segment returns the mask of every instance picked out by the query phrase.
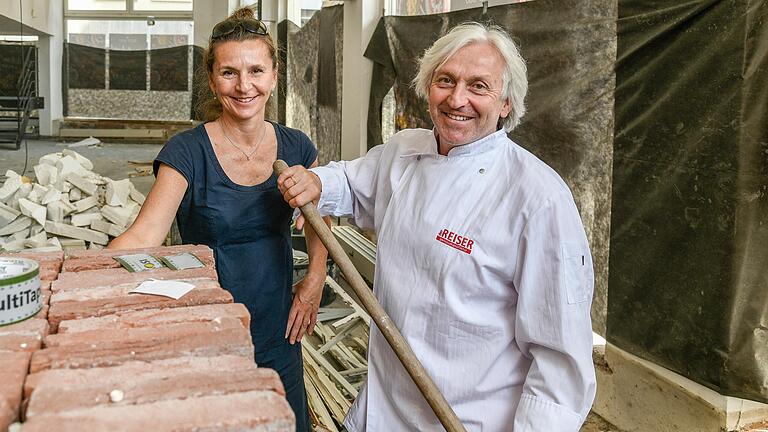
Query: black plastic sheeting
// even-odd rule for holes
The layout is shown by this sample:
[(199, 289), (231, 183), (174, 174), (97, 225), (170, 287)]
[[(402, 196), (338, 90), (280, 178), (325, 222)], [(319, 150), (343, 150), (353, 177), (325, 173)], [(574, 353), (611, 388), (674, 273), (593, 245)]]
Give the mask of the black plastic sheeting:
[(426, 101), (418, 98), (409, 85), (417, 70), (417, 60), (428, 46), (455, 25), (468, 21), (489, 21), (504, 28), (517, 40), (528, 65), (529, 93), (526, 100), (528, 111), (519, 127), (510, 134), (512, 139), (537, 155), (559, 172), (572, 189), (591, 244), (596, 270), (596, 289), (592, 307), (593, 327), (598, 333), (605, 334), (607, 295), (611, 165), (613, 130), (613, 113), (614, 67), (616, 52), (616, 2), (609, 0), (590, 0), (574, 2), (564, 2), (557, 0), (538, 0), (530, 2), (488, 8), (484, 17), (481, 8), (426, 16), (384, 17), (376, 28), (365, 54), (374, 64), (368, 123), (368, 147), (381, 143), (381, 117), (382, 101), (393, 83), (396, 105), (395, 118), (397, 129), (412, 127), (431, 127)]
[(768, 83), (768, 4), (764, 1), (654, 1), (620, 0), (614, 153), (610, 291), (608, 310), (608, 340), (625, 350), (673, 370), (722, 394), (768, 402)]
[[(104, 49), (70, 43), (65, 45), (65, 79), (68, 88), (79, 89), (105, 89), (105, 74), (109, 74), (109, 88), (121, 90), (147, 90), (147, 54), (149, 53), (150, 91), (188, 91), (188, 82), (189, 46), (182, 46), (150, 50), (125, 51), (112, 49), (108, 51)], [(109, 55), (109, 69), (105, 67)]]
[(176, 47), (152, 50), (150, 54), (150, 90), (157, 91), (187, 91), (188, 87), (188, 78), (189, 50), (188, 46), (180, 46)]
[[(0, 64), (0, 96), (18, 96), (18, 83), (23, 57), (21, 46), (17, 45), (4, 44), (0, 44), (0, 58), (4, 60)], [(25, 49), (24, 54), (27, 54)]]
[(105, 89), (105, 68), (106, 50), (75, 44), (65, 44), (66, 67), (68, 88), (89, 89)]
[(190, 118), (194, 120), (201, 121), (204, 119), (204, 113), (198, 111), (198, 105), (201, 99), (201, 85), (203, 90), (208, 89), (209, 90), (205, 68), (203, 64), (203, 58), (204, 52), (203, 48), (197, 46), (193, 46), (192, 58), (193, 66), (193, 88), (191, 96), (191, 109)]
[(109, 85), (110, 89), (128, 90), (146, 90), (147, 58), (147, 52), (143, 50), (139, 51), (127, 51), (111, 50), (109, 53)]

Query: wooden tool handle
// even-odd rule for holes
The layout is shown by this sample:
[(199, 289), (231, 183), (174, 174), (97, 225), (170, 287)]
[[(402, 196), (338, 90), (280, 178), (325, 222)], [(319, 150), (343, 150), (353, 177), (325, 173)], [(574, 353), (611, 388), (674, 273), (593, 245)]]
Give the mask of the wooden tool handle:
[[(377, 300), (322, 218), (315, 206), (310, 202), (300, 207), (301, 211), (325, 246), (333, 260), (337, 264), (364, 307), (388, 342), (442, 424), (448, 432), (461, 432), (466, 430), (442, 394), (432, 380), (402, 335)], [(273, 165), (274, 172), (278, 175), (289, 166), (283, 161), (278, 158)]]

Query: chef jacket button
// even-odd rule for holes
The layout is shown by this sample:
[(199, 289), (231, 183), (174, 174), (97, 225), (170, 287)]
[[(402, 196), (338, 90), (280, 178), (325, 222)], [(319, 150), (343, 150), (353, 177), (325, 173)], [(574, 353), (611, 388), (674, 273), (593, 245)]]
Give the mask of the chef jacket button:
[(418, 155), (416, 159), (418, 160), (416, 161), (420, 161), (421, 159), (421, 155)]
[(479, 171), (480, 174), (484, 174), (485, 173), (485, 169), (484, 168), (480, 168)]

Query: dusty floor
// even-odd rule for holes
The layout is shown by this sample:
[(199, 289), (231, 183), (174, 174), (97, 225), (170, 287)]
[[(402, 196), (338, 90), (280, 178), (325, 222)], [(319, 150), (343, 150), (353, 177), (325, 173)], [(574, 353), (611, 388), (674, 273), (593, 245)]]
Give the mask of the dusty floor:
[(595, 413), (590, 413), (581, 429), (581, 432), (624, 432), (617, 428), (606, 421)]

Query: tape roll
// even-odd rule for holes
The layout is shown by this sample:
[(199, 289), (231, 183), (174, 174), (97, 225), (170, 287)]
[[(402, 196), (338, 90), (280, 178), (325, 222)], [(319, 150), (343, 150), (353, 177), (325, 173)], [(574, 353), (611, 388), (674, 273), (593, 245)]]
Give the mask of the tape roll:
[(16, 323), (33, 316), (41, 310), (42, 306), (39, 272), (39, 264), (33, 260), (22, 258), (0, 257), (0, 326)]

